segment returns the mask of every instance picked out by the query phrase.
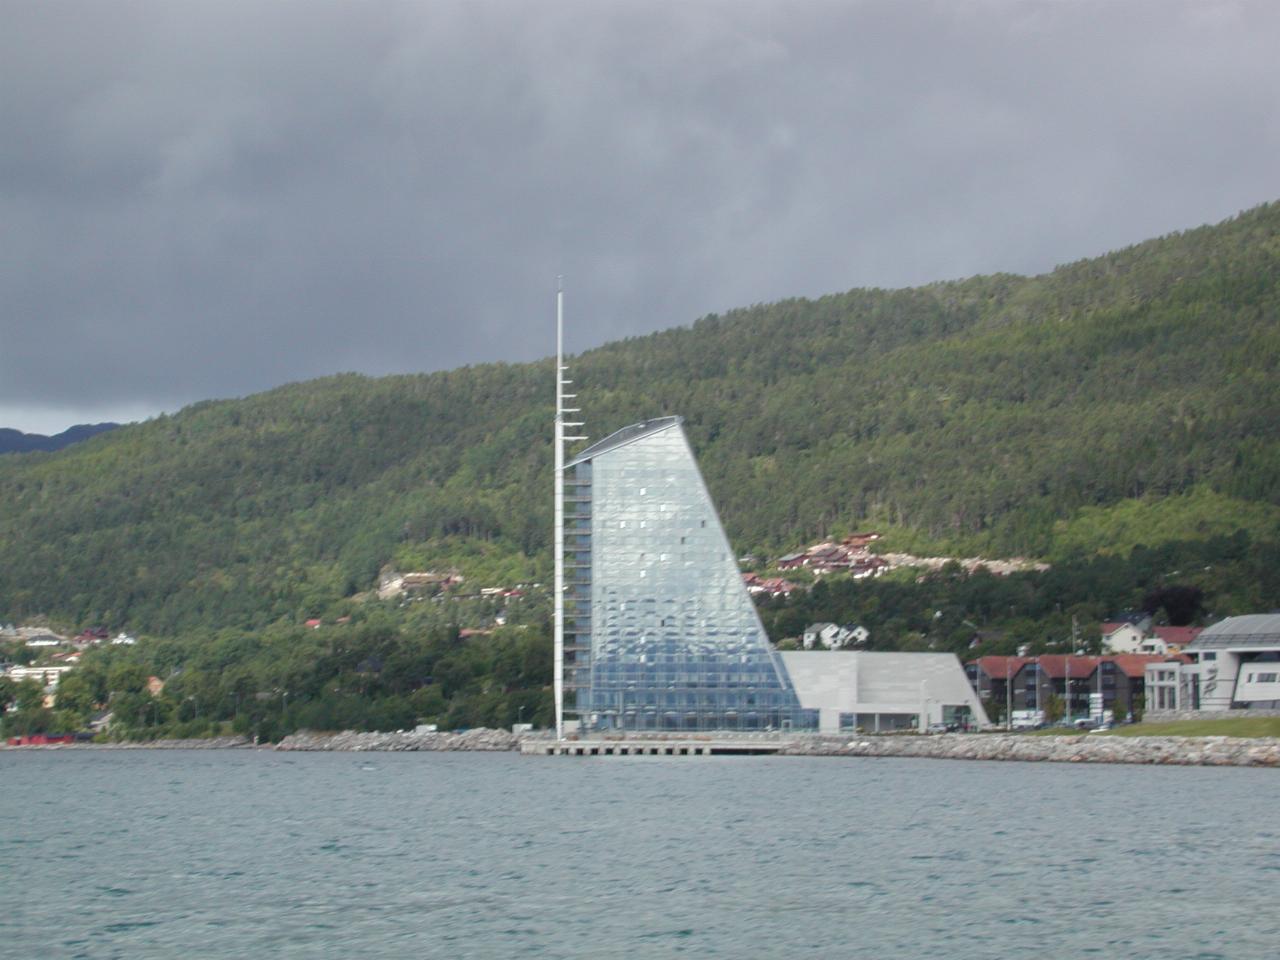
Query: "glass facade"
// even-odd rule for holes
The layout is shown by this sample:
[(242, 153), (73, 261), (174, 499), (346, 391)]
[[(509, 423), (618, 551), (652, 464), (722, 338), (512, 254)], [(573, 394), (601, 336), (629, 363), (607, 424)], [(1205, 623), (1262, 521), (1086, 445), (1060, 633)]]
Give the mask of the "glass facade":
[(666, 418), (629, 427), (590, 447), (570, 464), (566, 487), (566, 674), (582, 724), (593, 730), (754, 730), (816, 727), (816, 711), (801, 708), (783, 663), (769, 645), (678, 419)]

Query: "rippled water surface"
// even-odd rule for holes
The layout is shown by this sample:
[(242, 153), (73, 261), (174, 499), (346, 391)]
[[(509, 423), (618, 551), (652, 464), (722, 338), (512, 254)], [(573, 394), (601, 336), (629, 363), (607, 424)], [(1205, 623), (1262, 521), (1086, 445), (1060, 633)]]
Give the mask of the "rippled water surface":
[(505, 754), (279, 754), (266, 751), (61, 751), (0, 751), (0, 957), (141, 958), (666, 957), (1044, 958), (1048, 957), (1273, 958), (1280, 955), (1280, 915), (1273, 896), (1280, 879), (1280, 771), (817, 758), (526, 758)]

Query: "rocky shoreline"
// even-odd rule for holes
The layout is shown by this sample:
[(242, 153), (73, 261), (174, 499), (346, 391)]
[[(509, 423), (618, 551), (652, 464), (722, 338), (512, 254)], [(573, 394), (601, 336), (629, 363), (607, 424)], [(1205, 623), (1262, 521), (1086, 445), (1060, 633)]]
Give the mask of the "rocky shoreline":
[[(997, 734), (947, 734), (927, 736), (897, 735), (871, 736), (801, 736), (782, 742), (779, 755), (881, 758), (902, 757), (927, 759), (1197, 766), (1280, 767), (1280, 738), (1180, 737), (1126, 737), (1089, 735), (1041, 736)], [(378, 732), (296, 733), (275, 744), (256, 744), (242, 737), (16, 747), (0, 747), (15, 750), (86, 749), (270, 749), (287, 752), (519, 752), (523, 738), (505, 730), (481, 728), (457, 733)], [(713, 739), (704, 735), (665, 738), (688, 743)]]
[[(928, 736), (799, 736), (785, 743), (778, 753), (789, 756), (909, 757), (931, 759), (1087, 763), (1280, 767), (1280, 738), (1181, 737), (1107, 737), (1094, 735), (1040, 736), (994, 734), (949, 734)], [(345, 732), (333, 734), (300, 733), (285, 738), (274, 749), (288, 751), (518, 751), (523, 739), (504, 730), (477, 729), (460, 733), (367, 733)], [(677, 739), (696, 741), (710, 738), (697, 736)]]
[(1249, 766), (1280, 767), (1280, 738), (1183, 737), (1130, 737), (1090, 735), (1042, 736), (992, 734), (949, 734), (929, 736), (893, 736), (815, 737), (795, 740), (780, 752), (789, 756), (911, 757), (931, 759), (1204, 766)]
[(182, 739), (163, 739), (148, 741), (77, 742), (73, 743), (39, 744), (18, 745), (12, 746), (0, 742), (0, 750), (91, 750), (194, 749), (204, 750), (219, 749), (251, 749), (269, 747), (269, 744), (262, 745), (256, 744), (250, 739), (240, 736)]
[(304, 731), (285, 737), (274, 748), (281, 751), (416, 751), (513, 752), (519, 749), (521, 738), (505, 730), (478, 728), (459, 733), (445, 732), (426, 733), (408, 732), (363, 732), (315, 733)]

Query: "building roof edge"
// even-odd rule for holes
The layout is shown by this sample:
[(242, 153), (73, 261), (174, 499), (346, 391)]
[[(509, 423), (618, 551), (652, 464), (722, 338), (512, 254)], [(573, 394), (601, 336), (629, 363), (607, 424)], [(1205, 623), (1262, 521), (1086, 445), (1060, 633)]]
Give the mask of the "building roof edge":
[(620, 429), (582, 451), (565, 464), (566, 469), (643, 438), (681, 424), (685, 418), (678, 416), (669, 416), (642, 421)]

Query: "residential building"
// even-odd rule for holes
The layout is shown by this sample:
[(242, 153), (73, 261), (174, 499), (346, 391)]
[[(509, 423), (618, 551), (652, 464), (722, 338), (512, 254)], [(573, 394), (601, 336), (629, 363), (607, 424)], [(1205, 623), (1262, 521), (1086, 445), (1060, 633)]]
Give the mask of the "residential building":
[(843, 626), (827, 622), (811, 624), (802, 634), (803, 649), (840, 649), (865, 643), (869, 637), (869, 631), (861, 625), (851, 624)]
[(1140, 651), (1141, 645), (1145, 637), (1145, 630), (1132, 622), (1104, 622), (1101, 627), (1101, 649), (1107, 653), (1135, 653)]
[(1118, 715), (1127, 714), (1144, 698), (1148, 664), (1165, 662), (1167, 658), (1148, 654), (1125, 654), (1098, 656), (1048, 654), (1035, 657), (983, 657), (968, 663), (965, 668), (971, 683), (981, 699), (1009, 704), (1013, 710), (1044, 710), (1050, 695), (1059, 698), (1067, 718), (1096, 715), (1099, 709), (1112, 710)]
[(1196, 627), (1151, 626), (1149, 620), (1137, 623), (1125, 621), (1104, 623), (1101, 628), (1103, 652), (1116, 654), (1129, 653), (1139, 653), (1164, 655), (1177, 654), (1194, 640), (1202, 628)]
[(771, 597), (788, 596), (797, 589), (797, 585), (783, 578), (764, 578), (754, 573), (743, 573), (743, 582), (750, 595), (755, 596), (763, 594)]
[(62, 675), (75, 667), (67, 665), (48, 665), (46, 666), (14, 666), (10, 668), (6, 676), (16, 682), (27, 680), (36, 680), (42, 687), (51, 688), (56, 687)]
[(1012, 705), (1013, 709), (1036, 709), (1035, 699), (1028, 707), (1025, 687), (1016, 695), (1010, 692), (1010, 688), (1016, 688), (1019, 680), (1024, 678), (1022, 672), (1024, 667), (1033, 660), (1020, 656), (985, 656), (969, 662), (965, 669), (971, 685), (981, 700)]
[(1142, 647), (1140, 652), (1167, 655), (1179, 654), (1195, 640), (1204, 628), (1190, 626), (1158, 626), (1152, 628)]

